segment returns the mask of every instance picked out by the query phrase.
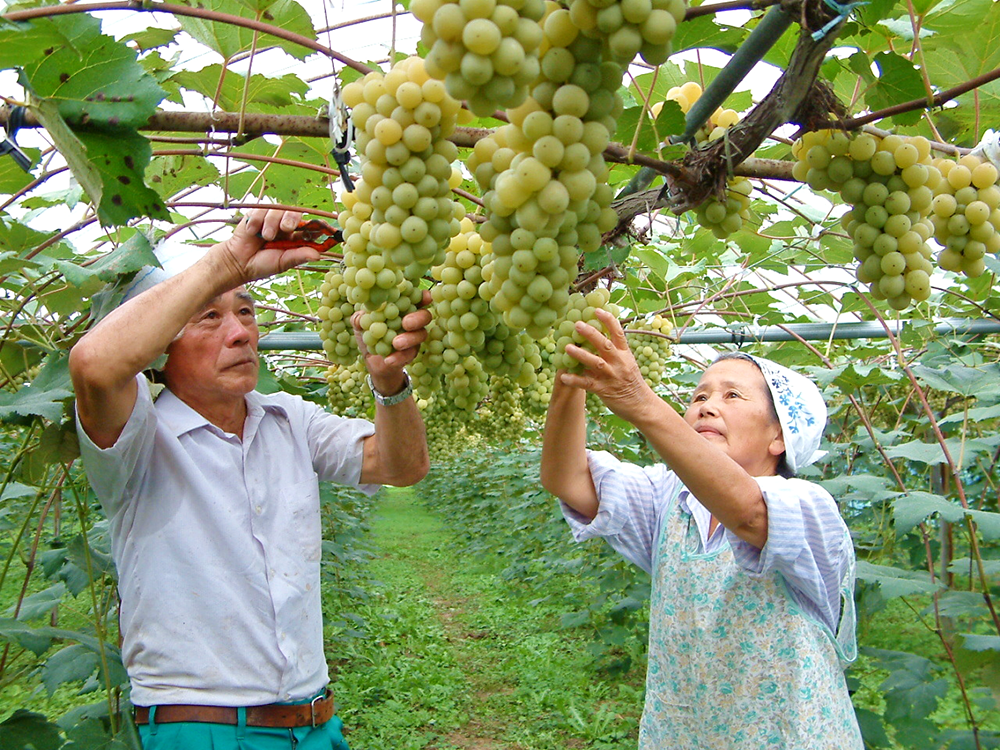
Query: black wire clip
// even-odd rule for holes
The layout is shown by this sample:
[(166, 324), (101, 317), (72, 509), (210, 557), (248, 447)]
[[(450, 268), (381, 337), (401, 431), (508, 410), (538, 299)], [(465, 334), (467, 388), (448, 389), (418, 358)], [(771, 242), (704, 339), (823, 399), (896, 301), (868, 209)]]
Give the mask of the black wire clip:
[(17, 131), (25, 124), (25, 107), (18, 105), (14, 105), (9, 108), (6, 128), (7, 134), (0, 144), (0, 155), (10, 154), (17, 165), (23, 170), (30, 173), (32, 161), (16, 144), (14, 139)]

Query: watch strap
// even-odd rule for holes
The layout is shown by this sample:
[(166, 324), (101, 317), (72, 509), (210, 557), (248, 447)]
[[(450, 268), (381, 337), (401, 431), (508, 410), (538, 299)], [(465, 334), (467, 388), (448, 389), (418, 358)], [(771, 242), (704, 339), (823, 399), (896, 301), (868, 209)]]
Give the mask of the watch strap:
[(410, 397), (413, 391), (412, 384), (408, 374), (404, 370), (404, 384), (402, 389), (397, 393), (389, 396), (385, 396), (376, 389), (374, 385), (370, 374), (367, 375), (366, 382), (372, 393), (377, 404), (384, 406), (391, 406), (400, 403)]

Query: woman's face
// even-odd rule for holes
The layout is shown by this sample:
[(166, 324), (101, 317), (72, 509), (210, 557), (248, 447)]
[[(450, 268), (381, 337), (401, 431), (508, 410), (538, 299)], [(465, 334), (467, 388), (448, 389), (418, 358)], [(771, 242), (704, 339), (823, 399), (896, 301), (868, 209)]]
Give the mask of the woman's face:
[(766, 383), (760, 371), (751, 361), (730, 358), (713, 364), (703, 374), (683, 418), (703, 437), (719, 446), (752, 476), (775, 475), (779, 458), (785, 450), (780, 425), (774, 417)]

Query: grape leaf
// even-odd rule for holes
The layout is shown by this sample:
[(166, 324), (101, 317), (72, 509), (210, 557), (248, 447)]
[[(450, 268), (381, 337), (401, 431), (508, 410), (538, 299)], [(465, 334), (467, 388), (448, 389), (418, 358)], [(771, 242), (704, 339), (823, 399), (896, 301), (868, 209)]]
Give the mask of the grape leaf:
[(46, 129), (83, 189), (98, 208), (98, 216), (103, 224), (126, 224), (131, 219), (141, 215), (168, 220), (169, 216), (158, 194), (143, 183), (143, 170), (150, 160), (151, 149), (148, 141), (134, 130), (121, 129), (115, 132), (92, 131), (75, 133), (67, 124), (51, 99), (33, 102), (31, 108)]
[(57, 421), (61, 419), (63, 412), (63, 401), (72, 396), (72, 392), (65, 389), (56, 389), (46, 390), (30, 384), (13, 393), (7, 392), (0, 392), (0, 422), (9, 421), (19, 421), (18, 417), (40, 416), (52, 421)]
[(12, 715), (0, 724), (0, 746), (7, 748), (26, 748), (30, 747), (34, 750), (56, 750), (62, 746), (63, 742), (58, 725), (49, 722), (44, 715), (18, 708), (14, 711)]
[(41, 673), (42, 681), (50, 696), (62, 685), (69, 682), (77, 682), (86, 680), (98, 670), (100, 663), (98, 654), (80, 644), (72, 644), (60, 650), (47, 659), (42, 668)]
[[(873, 110), (886, 108), (900, 102), (918, 99), (926, 94), (921, 77), (913, 63), (894, 53), (882, 51), (874, 59), (874, 63), (878, 66), (880, 74), (874, 87), (868, 91), (866, 100)], [(892, 118), (900, 125), (912, 125), (919, 121), (923, 114), (919, 109), (914, 111), (896, 115)]]
[(146, 181), (163, 196), (168, 197), (196, 185), (204, 186), (214, 182), (220, 177), (218, 168), (202, 156), (187, 155), (183, 156), (170, 156), (154, 157), (146, 170)]
[[(0, 157), (0, 193), (9, 195), (21, 190), (31, 183), (35, 178), (33, 174), (24, 170), (11, 158)], [(31, 148), (21, 148), (22, 152), (30, 159), (32, 164), (37, 164), (41, 153), (39, 149)]]
[(929, 594), (944, 587), (939, 583), (933, 583), (926, 572), (906, 570), (888, 566), (878, 565), (859, 560), (857, 564), (857, 578), (861, 581), (878, 584), (880, 593), (886, 599), (917, 594)]
[(897, 536), (906, 533), (930, 516), (937, 513), (946, 521), (957, 522), (964, 516), (965, 510), (959, 505), (949, 502), (941, 496), (923, 492), (908, 492), (900, 495), (894, 502), (894, 517)]
[(72, 41), (65, 43), (31, 64), (22, 66), (20, 77), (22, 83), (37, 97), (55, 102), (62, 117), (69, 123), (115, 127), (139, 127), (147, 122), (165, 95), (164, 91), (136, 60), (136, 52), (126, 45), (100, 33), (100, 21), (84, 13), (56, 19), (62, 29), (72, 28)]
[[(28, 596), (22, 600), (17, 619), (23, 622), (44, 617), (58, 605), (67, 592), (65, 584), (59, 582), (44, 590)], [(4, 614), (9, 617), (14, 616), (15, 607), (11, 606)]]
[(731, 53), (737, 49), (747, 34), (744, 29), (732, 26), (719, 25), (710, 14), (683, 21), (678, 25), (671, 45), (673, 54), (689, 49), (700, 48), (712, 48)]
[(28, 65), (49, 53), (50, 51), (67, 43), (67, 39), (50, 19), (37, 19), (27, 23), (11, 23), (0, 20), (0, 69), (14, 68)]
[[(262, 21), (313, 40), (317, 38), (310, 16), (302, 6), (291, 0), (277, 0), (272, 3), (254, 3), (260, 7), (259, 13), (243, 5), (236, 5), (230, 0), (198, 0), (198, 7)], [(182, 28), (198, 41), (219, 53), (225, 60), (229, 60), (237, 54), (251, 49), (256, 32), (251, 29), (194, 17), (177, 16)], [(293, 57), (304, 59), (314, 51), (296, 43), (264, 35), (257, 45), (262, 46), (275, 44)]]
[(296, 103), (295, 94), (301, 99), (308, 91), (308, 84), (297, 77), (290, 75), (274, 78), (257, 74), (251, 75), (248, 86), (245, 77), (221, 65), (210, 65), (198, 71), (181, 71), (171, 76), (170, 81), (192, 91), (195, 91), (212, 100), (223, 110), (238, 111), (244, 100), (244, 91), (246, 87), (246, 100), (256, 106), (265, 105), (282, 108)]

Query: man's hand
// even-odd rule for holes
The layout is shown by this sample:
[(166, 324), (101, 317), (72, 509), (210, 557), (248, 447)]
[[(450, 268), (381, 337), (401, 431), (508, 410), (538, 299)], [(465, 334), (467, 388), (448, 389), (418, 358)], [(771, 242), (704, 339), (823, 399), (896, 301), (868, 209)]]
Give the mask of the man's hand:
[(419, 308), (402, 317), (402, 332), (394, 337), (392, 343), (395, 351), (386, 357), (370, 354), (363, 340), (360, 320), (363, 313), (359, 311), (352, 316), (351, 320), (359, 348), (365, 358), (366, 367), (372, 379), (372, 383), (379, 392), (387, 396), (397, 393), (404, 387), (403, 368), (417, 356), (421, 344), (428, 336), (426, 328), (432, 320), (431, 312), (427, 307), (431, 301), (431, 293), (425, 290)]
[(233, 287), (258, 279), (266, 278), (307, 262), (319, 260), (322, 256), (320, 252), (308, 246), (280, 249), (266, 246), (269, 241), (277, 239), (294, 240), (302, 216), (300, 212), (277, 209), (251, 209), (240, 222), (230, 238), (213, 247), (211, 251), (225, 270), (234, 280)]
[(561, 371), (557, 376), (564, 385), (587, 390), (598, 395), (613, 413), (631, 422), (651, 399), (660, 400), (644, 380), (626, 339), (624, 331), (616, 317), (599, 307), (594, 313), (608, 332), (607, 336), (583, 321), (579, 321), (575, 324), (577, 332), (593, 345), (596, 353), (572, 344), (567, 345), (566, 352), (584, 366), (584, 373), (578, 374)]

